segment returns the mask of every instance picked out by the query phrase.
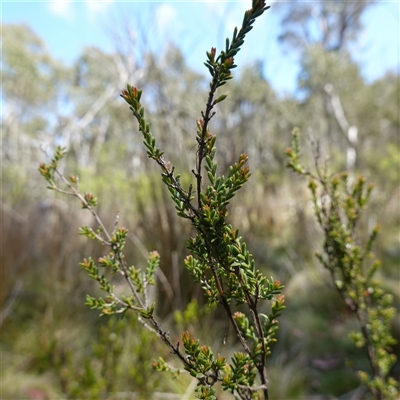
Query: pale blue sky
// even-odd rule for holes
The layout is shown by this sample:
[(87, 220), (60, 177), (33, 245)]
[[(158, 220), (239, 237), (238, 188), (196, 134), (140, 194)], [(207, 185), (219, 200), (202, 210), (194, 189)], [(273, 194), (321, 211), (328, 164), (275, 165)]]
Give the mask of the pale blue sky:
[[(190, 66), (207, 74), (203, 63), (206, 51), (215, 46), (220, 50), (224, 45), (226, 36), (230, 37), (235, 25), (240, 26), (244, 10), (250, 7), (252, 1), (166, 1), (150, 2), (110, 0), (106, 1), (11, 1), (1, 0), (2, 23), (27, 23), (43, 38), (54, 56), (69, 63), (78, 57), (83, 47), (90, 45), (98, 46), (105, 51), (111, 51), (114, 45), (112, 40), (107, 32), (124, 19), (130, 22), (132, 31), (136, 31), (139, 41), (143, 30), (152, 49), (161, 49), (165, 43), (173, 42), (181, 48)], [(361, 65), (364, 76), (370, 81), (380, 77), (388, 70), (399, 71), (400, 36), (399, 31), (400, 6), (398, 1), (382, 1), (372, 7), (364, 14), (363, 21), (365, 29), (355, 47), (355, 58)], [(261, 20), (256, 21), (254, 29), (249, 33), (246, 44), (235, 60), (240, 64), (257, 60), (263, 60), (265, 76), (279, 92), (295, 90), (298, 70), (296, 58), (292, 55), (283, 53), (281, 47), (276, 40), (278, 32), (278, 13), (274, 11), (272, 2), (272, 9), (267, 11)]]

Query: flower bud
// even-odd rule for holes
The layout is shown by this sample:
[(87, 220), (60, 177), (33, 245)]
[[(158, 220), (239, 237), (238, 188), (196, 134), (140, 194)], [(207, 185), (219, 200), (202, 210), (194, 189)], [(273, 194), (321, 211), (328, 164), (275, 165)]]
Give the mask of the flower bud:
[(214, 62), (216, 53), (216, 48), (212, 47), (211, 50), (211, 58), (212, 62)]

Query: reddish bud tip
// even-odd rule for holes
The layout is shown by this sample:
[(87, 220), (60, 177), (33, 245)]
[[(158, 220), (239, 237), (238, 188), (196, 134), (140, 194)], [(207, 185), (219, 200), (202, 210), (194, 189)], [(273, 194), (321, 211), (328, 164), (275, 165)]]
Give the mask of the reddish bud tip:
[(287, 154), (289, 156), (293, 155), (292, 154), (292, 152), (291, 147), (290, 149), (289, 147), (285, 149), (285, 154)]

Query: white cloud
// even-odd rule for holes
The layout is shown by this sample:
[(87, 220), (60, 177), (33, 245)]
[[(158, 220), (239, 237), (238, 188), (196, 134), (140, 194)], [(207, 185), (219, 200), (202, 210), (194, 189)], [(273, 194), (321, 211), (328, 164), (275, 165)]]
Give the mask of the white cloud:
[(176, 27), (176, 21), (174, 22), (177, 13), (176, 12), (175, 8), (168, 4), (164, 3), (157, 7), (155, 13), (156, 23), (159, 30), (161, 34), (165, 34), (170, 31), (172, 27)]
[(85, 5), (90, 18), (94, 18), (95, 17), (99, 14), (105, 13), (110, 5), (113, 3), (113, 0), (85, 0)]
[(212, 1), (207, 0), (203, 1), (208, 9), (214, 14), (219, 15), (217, 16), (221, 17), (225, 15), (227, 10), (230, 6), (225, 0), (225, 2), (221, 1)]
[(55, 0), (48, 3), (48, 5), (49, 11), (55, 15), (59, 17), (61, 17), (68, 20), (72, 20), (73, 18), (72, 4), (70, 0)]
[(245, 2), (241, 0), (237, 1), (233, 1), (203, 0), (203, 2), (209, 14), (211, 23), (213, 23), (215, 27), (218, 31), (218, 35), (231, 37), (233, 31), (236, 25), (240, 29), (243, 17), (243, 15), (245, 10), (251, 7), (251, 3), (248, 1)]

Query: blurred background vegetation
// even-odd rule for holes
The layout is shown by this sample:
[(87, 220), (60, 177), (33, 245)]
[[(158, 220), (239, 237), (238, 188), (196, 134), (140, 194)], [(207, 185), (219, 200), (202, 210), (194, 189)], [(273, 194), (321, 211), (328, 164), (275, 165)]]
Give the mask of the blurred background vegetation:
[[(102, 255), (102, 248), (78, 236), (78, 226), (94, 222), (75, 202), (48, 191), (36, 168), (46, 157), (40, 147), (50, 150), (60, 143), (68, 148), (65, 173), (80, 176), (82, 190), (94, 192), (100, 200), (100, 214), (110, 227), (120, 211), (120, 224), (130, 229), (127, 258), (138, 267), (145, 262), (149, 250), (157, 249), (161, 255), (161, 270), (158, 274), (158, 290), (155, 294), (159, 314), (174, 339), (187, 328), (218, 351), (227, 327), (220, 310), (206, 308), (200, 291), (182, 266), (191, 227), (176, 217), (168, 192), (161, 186), (158, 169), (148, 161), (131, 114), (118, 95), (128, 82), (142, 89), (153, 132), (163, 150), (189, 184), (195, 157), (195, 121), (206, 104), (208, 78), (190, 69), (179, 49), (171, 45), (163, 55), (139, 50), (133, 38), (123, 34), (111, 54), (96, 48), (86, 48), (72, 66), (65, 66), (51, 55), (42, 39), (27, 25), (3, 25), (2, 103), (1, 281), (0, 308), (2, 367), (2, 399), (192, 399), (196, 382), (185, 376), (178, 379), (152, 371), (151, 362), (160, 355), (169, 358), (167, 348), (129, 316), (124, 320), (100, 318), (83, 304), (86, 294), (97, 291), (77, 265), (83, 257)], [(271, 399), (368, 398), (344, 360), (350, 358), (361, 368), (368, 362), (364, 354), (352, 345), (346, 334), (357, 324), (337, 295), (313, 253), (321, 244), (321, 233), (315, 221), (306, 183), (285, 169), (285, 148), (291, 144), (291, 128), (298, 126), (303, 134), (304, 149), (310, 149), (309, 138), (319, 143), (322, 160), (329, 155), (329, 168), (333, 173), (346, 169), (365, 176), (376, 185), (363, 225), (366, 232), (378, 221), (382, 228), (376, 251), (383, 264), (379, 277), (384, 288), (395, 296), (395, 304), (399, 310), (400, 221), (399, 76), (393, 71), (370, 83), (363, 78), (360, 66), (351, 58), (351, 45), (359, 36), (361, 14), (373, 3), (318, 2), (319, 32), (307, 32), (312, 3), (283, 3), (280, 44), (297, 53), (301, 62), (297, 93), (283, 95), (273, 90), (258, 63), (244, 65), (224, 89), (228, 96), (213, 119), (211, 129), (217, 136), (219, 169), (224, 170), (243, 152), (249, 154), (253, 176), (230, 207), (231, 224), (239, 228), (262, 271), (284, 283), (287, 308), (282, 317), (279, 338), (269, 364)], [(400, 317), (398, 313), (393, 325), (393, 335), (400, 340)], [(237, 343), (228, 340), (225, 347), (234, 349)], [(400, 377), (399, 363), (392, 373)]]

